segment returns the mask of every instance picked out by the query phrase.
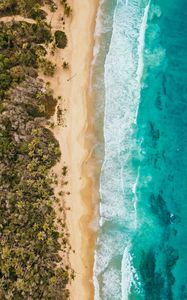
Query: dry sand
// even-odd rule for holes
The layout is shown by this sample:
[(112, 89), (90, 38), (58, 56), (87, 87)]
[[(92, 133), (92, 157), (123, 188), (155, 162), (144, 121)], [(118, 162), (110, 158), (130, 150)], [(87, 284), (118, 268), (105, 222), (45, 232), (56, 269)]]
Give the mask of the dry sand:
[(76, 0), (72, 2), (73, 12), (73, 20), (70, 28), (71, 32), (72, 47), (71, 62), (72, 72), (71, 76), (76, 76), (69, 82), (71, 86), (70, 93), (69, 121), (68, 122), (68, 138), (70, 177), (70, 188), (71, 196), (69, 200), (71, 209), (67, 215), (67, 219), (70, 232), (70, 242), (75, 253), (71, 252), (70, 259), (72, 266), (76, 273), (76, 277), (71, 286), (71, 300), (89, 300), (93, 299), (93, 285), (92, 280), (95, 236), (94, 232), (91, 228), (91, 223), (94, 213), (94, 205), (93, 200), (95, 193), (93, 183), (93, 179), (87, 171), (90, 171), (86, 168), (92, 147), (91, 117), (91, 99), (89, 95), (90, 74), (91, 64), (93, 56), (94, 36), (96, 12), (98, 4), (96, 0), (89, 1), (85, 0)]
[[(56, 195), (62, 188), (62, 167), (66, 165), (68, 170), (66, 190), (65, 203), (63, 203), (67, 209), (66, 218), (68, 229), (70, 235), (69, 239), (72, 250), (69, 254), (70, 263), (75, 272), (76, 277), (69, 287), (71, 300), (90, 300), (94, 298), (93, 281), (93, 273), (94, 249), (96, 235), (92, 225), (95, 212), (97, 209), (97, 196), (93, 174), (95, 170), (95, 164), (91, 156), (94, 139), (92, 131), (92, 100), (89, 93), (91, 64), (93, 56), (94, 36), (96, 13), (99, 0), (71, 0), (69, 2), (73, 10), (73, 14), (71, 18), (65, 18), (65, 24), (64, 29), (68, 36), (68, 47), (64, 50), (57, 49), (54, 56), (48, 57), (57, 65), (57, 70), (53, 79), (47, 78), (55, 92), (56, 97), (60, 96), (63, 98), (57, 102), (61, 109), (68, 109), (64, 116), (64, 122), (61, 124), (57, 124), (57, 114), (55, 114), (54, 119), (55, 126), (53, 131), (60, 144), (62, 155), (61, 161), (55, 166), (54, 171), (58, 177), (58, 185), (56, 188)], [(62, 12), (58, 0), (56, 2), (60, 8), (54, 14), (48, 13), (48, 19), (51, 23), (53, 31), (59, 29), (63, 29)], [(62, 69), (63, 60), (67, 61), (70, 65), (70, 69), (66, 71)], [(60, 211), (56, 212), (60, 217)]]

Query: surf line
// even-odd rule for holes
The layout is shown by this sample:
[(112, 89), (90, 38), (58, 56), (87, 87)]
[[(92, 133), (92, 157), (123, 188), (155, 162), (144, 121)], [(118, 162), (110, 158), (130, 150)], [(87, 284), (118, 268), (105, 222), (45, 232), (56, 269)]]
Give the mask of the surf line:
[[(130, 254), (130, 245), (129, 247), (125, 247), (121, 266), (121, 277), (122, 275), (121, 284), (121, 294), (122, 300), (128, 300), (132, 284), (136, 285), (137, 281), (137, 275), (135, 270), (133, 266), (132, 267), (132, 262)], [(143, 59), (143, 53), (145, 45), (145, 35), (147, 24), (148, 16), (150, 5), (151, 0), (148, 3), (144, 10), (144, 14), (142, 20), (139, 33), (138, 46), (138, 62), (137, 75), (137, 79), (139, 86), (139, 99), (140, 101), (141, 80), (143, 73), (144, 64)], [(137, 219), (137, 200), (138, 202), (137, 193), (137, 187), (139, 179), (139, 172), (140, 170), (138, 168), (138, 173), (136, 179), (136, 181), (133, 187), (133, 192), (135, 197), (134, 202), (135, 216)], [(137, 121), (138, 112), (138, 106), (136, 113), (136, 119)], [(137, 220), (135, 220), (135, 230), (137, 227)], [(126, 0), (126, 5), (128, 5), (128, 0)]]

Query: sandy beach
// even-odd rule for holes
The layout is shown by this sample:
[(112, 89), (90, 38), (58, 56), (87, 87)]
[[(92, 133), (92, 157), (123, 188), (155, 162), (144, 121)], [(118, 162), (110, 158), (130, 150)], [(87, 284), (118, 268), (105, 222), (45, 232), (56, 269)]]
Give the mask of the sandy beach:
[[(57, 175), (58, 180), (58, 184), (55, 189), (56, 196), (62, 190), (66, 192), (62, 200), (63, 204), (66, 208), (66, 219), (69, 235), (69, 240), (71, 248), (69, 252), (69, 259), (76, 276), (69, 287), (71, 300), (92, 300), (94, 294), (92, 278), (93, 274), (94, 246), (95, 242), (95, 231), (93, 227), (94, 214), (97, 209), (97, 195), (95, 191), (95, 184), (93, 176), (95, 165), (92, 159), (92, 149), (94, 141), (94, 136), (92, 130), (92, 101), (89, 89), (90, 85), (91, 64), (93, 57), (94, 37), (96, 14), (99, 1), (75, 0), (76, 1), (69, 1), (73, 11), (71, 18), (65, 18), (65, 24), (63, 24), (62, 15), (62, 7), (57, 0), (56, 2), (59, 8), (54, 14), (48, 11), (48, 20), (51, 24), (53, 31), (63, 28), (68, 37), (68, 46), (63, 50), (57, 49), (52, 57), (49, 53), (49, 59), (56, 64), (56, 72), (53, 78), (47, 78), (56, 97), (62, 96), (57, 105), (63, 112), (62, 123), (57, 121), (57, 110), (54, 116), (54, 125), (53, 132), (56, 138), (59, 142), (62, 154), (61, 161), (55, 166), (54, 171)], [(63, 166), (67, 166), (68, 171), (66, 178), (67, 184), (63, 186), (62, 170)], [(69, 62), (69, 70), (63, 70), (62, 65), (63, 61)], [(61, 213), (57, 208), (57, 214), (60, 218)]]
[(94, 211), (93, 199), (95, 194), (94, 191), (94, 181), (86, 166), (89, 162), (92, 146), (91, 105), (91, 99), (89, 93), (90, 75), (90, 71), (93, 54), (94, 38), (95, 22), (97, 7), (97, 1), (76, 0), (72, 2), (73, 12), (73, 19), (70, 27), (72, 43), (71, 63), (72, 67), (72, 76), (76, 75), (71, 81), (69, 114), (68, 131), (68, 148), (71, 149), (69, 153), (70, 173), (70, 189), (71, 195), (69, 200), (71, 209), (67, 214), (67, 218), (70, 234), (70, 243), (75, 253), (71, 251), (70, 260), (71, 264), (76, 273), (76, 277), (71, 286), (71, 299), (75, 300), (79, 299), (84, 300), (89, 300), (93, 299), (93, 286), (92, 279), (94, 251), (95, 235), (91, 227)]

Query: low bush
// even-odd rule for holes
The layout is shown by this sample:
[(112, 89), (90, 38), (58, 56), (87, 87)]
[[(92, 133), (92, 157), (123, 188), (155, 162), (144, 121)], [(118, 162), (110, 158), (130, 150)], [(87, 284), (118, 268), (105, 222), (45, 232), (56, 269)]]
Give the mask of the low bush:
[(67, 37), (65, 33), (66, 32), (60, 31), (56, 31), (55, 34), (55, 42), (57, 47), (60, 48), (65, 48), (67, 45), (67, 41), (68, 43)]

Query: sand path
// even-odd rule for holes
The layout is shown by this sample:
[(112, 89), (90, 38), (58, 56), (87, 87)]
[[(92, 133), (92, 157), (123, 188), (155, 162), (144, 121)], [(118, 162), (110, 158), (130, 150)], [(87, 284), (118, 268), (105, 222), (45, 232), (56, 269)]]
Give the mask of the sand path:
[(19, 15), (13, 15), (15, 16), (10, 16), (0, 17), (0, 22), (10, 22), (12, 21), (17, 22), (24, 21), (31, 24), (35, 24), (36, 22), (36, 21), (30, 18), (26, 18)]

